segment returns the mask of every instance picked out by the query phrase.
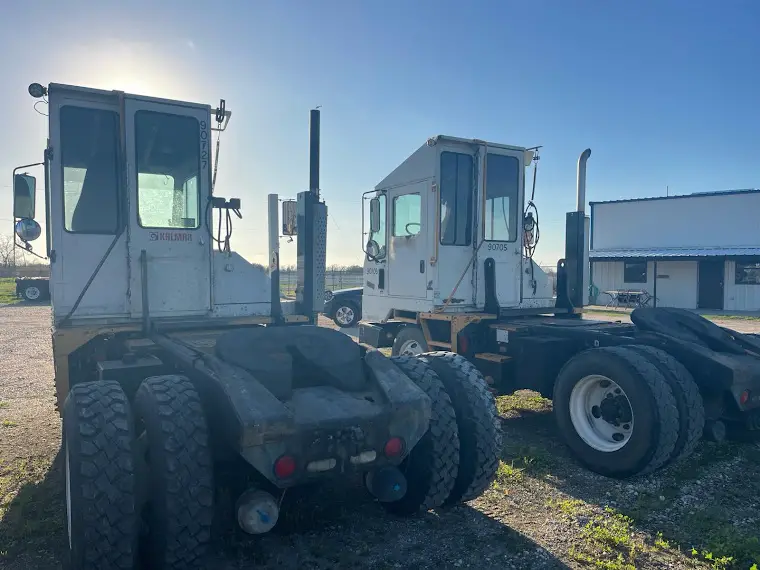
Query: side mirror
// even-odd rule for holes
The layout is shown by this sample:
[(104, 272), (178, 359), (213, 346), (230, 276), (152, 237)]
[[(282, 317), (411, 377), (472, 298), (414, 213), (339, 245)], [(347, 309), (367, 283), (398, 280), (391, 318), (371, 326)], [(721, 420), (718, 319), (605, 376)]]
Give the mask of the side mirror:
[(297, 201), (293, 200), (287, 200), (282, 202), (282, 234), (286, 236), (292, 236), (297, 235)]
[(27, 174), (16, 174), (14, 177), (13, 213), (15, 218), (24, 219), (34, 219), (35, 213), (36, 178)]
[(41, 234), (41, 227), (38, 222), (30, 218), (24, 218), (17, 221), (14, 228), (16, 235), (27, 245), (27, 249), (31, 250), (30, 242), (39, 238)]
[(380, 202), (378, 198), (372, 198), (370, 201), (370, 232), (374, 234), (380, 231)]

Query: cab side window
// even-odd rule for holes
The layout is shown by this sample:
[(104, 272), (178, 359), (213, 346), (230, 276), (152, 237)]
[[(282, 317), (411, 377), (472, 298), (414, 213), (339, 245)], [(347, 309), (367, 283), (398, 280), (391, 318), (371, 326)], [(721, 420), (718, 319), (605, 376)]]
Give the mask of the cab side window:
[(469, 246), (471, 242), (472, 227), (473, 173), (473, 156), (466, 154), (445, 151), (440, 154), (440, 244), (445, 245)]
[(98, 109), (70, 106), (63, 106), (60, 111), (60, 140), (63, 181), (63, 199), (64, 227), (66, 231), (74, 233), (115, 235), (119, 226), (119, 185), (118, 152), (119, 122), (117, 112)]
[(421, 229), (421, 198), (420, 194), (408, 194), (395, 197), (393, 201), (393, 237), (404, 237), (417, 235)]

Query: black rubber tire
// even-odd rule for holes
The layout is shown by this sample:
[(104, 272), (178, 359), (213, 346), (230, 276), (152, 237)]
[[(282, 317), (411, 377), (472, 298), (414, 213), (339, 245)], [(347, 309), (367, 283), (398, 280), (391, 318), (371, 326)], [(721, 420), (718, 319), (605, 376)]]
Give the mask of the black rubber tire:
[(729, 333), (716, 324), (693, 312), (683, 309), (665, 307), (661, 308), (637, 308), (631, 313), (630, 318), (635, 325), (643, 330), (665, 334), (684, 341), (700, 344), (718, 352), (727, 352), (737, 354), (744, 354), (744, 350)]
[[(360, 312), (360, 308), (354, 303), (350, 301), (345, 301), (347, 302), (337, 303), (336, 307), (331, 316), (331, 318), (336, 325), (341, 328), (348, 328), (355, 327), (361, 318)], [(337, 310), (342, 307), (349, 307), (353, 312), (354, 317), (349, 324), (343, 324), (339, 322), (336, 317), (337, 313)]]
[(417, 358), (408, 356), (392, 357), (393, 362), (397, 366), (428, 395), (432, 403), (430, 424), (427, 432), (404, 460), (400, 468), (407, 478), (407, 492), (401, 500), (383, 504), (388, 511), (398, 515), (406, 516), (425, 510), (441, 507), (449, 496), (454, 487), (458, 473), (460, 446), (455, 412), (450, 399), (439, 377), (428, 364)]
[(459, 468), (455, 485), (444, 505), (451, 505), (477, 498), (485, 491), (494, 479), (499, 463), (502, 444), (502, 429), (493, 394), (489, 391), (486, 381), (476, 367), (462, 356), (454, 353), (439, 351), (427, 353), (417, 358), (427, 363), (438, 375), (451, 399), (456, 416), (460, 445)]
[[(30, 303), (37, 303), (45, 299), (44, 293), (40, 287), (36, 285), (29, 285), (24, 287), (22, 291), (22, 296), (24, 300)], [(36, 297), (34, 294), (34, 290), (36, 290)]]
[(663, 350), (655, 347), (640, 345), (631, 345), (630, 348), (647, 356), (651, 362), (657, 366), (669, 384), (674, 396), (679, 415), (679, 435), (674, 449), (670, 458), (669, 463), (684, 459), (692, 454), (702, 437), (705, 423), (705, 413), (703, 401), (698, 387), (691, 374), (681, 362)]
[(415, 325), (408, 325), (401, 328), (395, 337), (392, 348), (392, 356), (400, 356), (401, 347), (408, 341), (413, 340), (418, 342), (422, 349), (423, 353), (429, 350), (425, 337), (421, 329)]
[(191, 382), (185, 377), (176, 374), (146, 378), (138, 389), (134, 401), (135, 419), (139, 435), (145, 434), (147, 455), (147, 508), (144, 515), (150, 533), (144, 539), (142, 554), (154, 570), (204, 568), (204, 560), (210, 540), (213, 515), (213, 465), (206, 422), (199, 397)]
[[(64, 556), (64, 567), (71, 570), (133, 570), (137, 559), (139, 519), (136, 510), (136, 484), (132, 445), (134, 433), (128, 400), (117, 381), (79, 383), (71, 389), (63, 405), (64, 491), (65, 498), (67, 485), (70, 489), (70, 514), (65, 508), (67, 535)], [(70, 534), (72, 541), (68, 541), (68, 516), (71, 520)]]
[[(672, 389), (660, 370), (644, 355), (625, 347), (601, 347), (587, 350), (576, 355), (565, 364), (557, 377), (553, 398), (555, 417), (559, 432), (577, 459), (590, 470), (609, 477), (623, 478), (650, 473), (664, 465), (671, 457), (679, 436), (679, 415)], [(572, 389), (580, 379), (593, 374), (599, 374), (611, 379), (620, 386), (628, 398), (634, 414), (634, 426), (631, 438), (624, 447), (613, 452), (605, 452), (594, 449), (583, 440), (577, 432), (570, 418), (569, 406)]]

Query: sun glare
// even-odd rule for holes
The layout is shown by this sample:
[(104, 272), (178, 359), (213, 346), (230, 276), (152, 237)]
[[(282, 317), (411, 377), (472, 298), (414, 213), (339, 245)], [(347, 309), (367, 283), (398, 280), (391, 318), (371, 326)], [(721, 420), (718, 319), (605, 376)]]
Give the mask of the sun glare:
[(195, 83), (196, 74), (192, 73), (195, 50), (183, 41), (173, 45), (169, 42), (129, 42), (113, 40), (107, 40), (94, 45), (86, 44), (74, 45), (62, 60), (68, 63), (62, 66), (62, 78), (56, 80), (95, 88), (120, 90), (131, 93), (167, 98), (186, 99), (200, 86)]

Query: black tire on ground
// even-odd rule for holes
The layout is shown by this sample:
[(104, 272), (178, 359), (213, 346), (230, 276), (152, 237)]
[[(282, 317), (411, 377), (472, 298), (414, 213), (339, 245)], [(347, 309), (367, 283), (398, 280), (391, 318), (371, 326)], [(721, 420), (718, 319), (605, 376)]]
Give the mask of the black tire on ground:
[(440, 351), (425, 354), (417, 358), (429, 364), (438, 375), (451, 399), (456, 415), (460, 445), (459, 468), (455, 485), (445, 504), (450, 505), (475, 499), (485, 491), (493, 480), (498, 467), (502, 444), (502, 434), (501, 421), (497, 411), (494, 396), (488, 389), (486, 381), (476, 367), (462, 356), (454, 353)]
[(431, 417), (429, 429), (404, 460), (400, 468), (407, 478), (408, 487), (405, 496), (397, 501), (383, 504), (388, 511), (400, 515), (411, 515), (421, 510), (428, 510), (442, 506), (454, 488), (458, 471), (460, 448), (455, 412), (450, 399), (440, 379), (430, 366), (418, 358), (406, 356), (392, 357), (393, 362), (430, 397), (432, 404)]
[(38, 302), (44, 299), (44, 294), (41, 288), (37, 285), (26, 285), (22, 290), (22, 296), (27, 302), (34, 303)]
[[(356, 326), (361, 317), (360, 314), (360, 309), (356, 304), (351, 301), (347, 301), (336, 304), (336, 307), (331, 316), (332, 320), (341, 328), (348, 328)], [(348, 310), (343, 314), (347, 317), (351, 316), (349, 321), (340, 318), (340, 312), (342, 308)]]
[[(679, 436), (679, 414), (671, 387), (658, 368), (644, 355), (625, 347), (604, 347), (587, 350), (576, 355), (567, 362), (558, 375), (555, 386), (553, 400), (554, 413), (558, 428), (566, 443), (579, 461), (591, 470), (609, 477), (623, 478), (652, 472), (664, 465), (671, 457)], [(592, 375), (601, 375), (615, 382), (625, 393), (633, 412), (633, 426), (630, 438), (623, 447), (614, 451), (600, 451), (584, 441), (578, 433), (571, 419), (570, 410), (571, 393), (578, 382)]]
[(400, 356), (406, 345), (415, 350), (419, 347), (419, 351), (408, 355), (412, 355), (426, 353), (429, 349), (425, 337), (421, 329), (415, 325), (407, 325), (402, 328), (395, 337), (392, 349), (392, 356)]
[(64, 567), (71, 570), (133, 570), (137, 558), (138, 540), (138, 518), (136, 510), (136, 485), (132, 447), (134, 432), (128, 401), (117, 381), (83, 383), (75, 385), (67, 395), (63, 408), (64, 494), (66, 501), (67, 547), (64, 556)]
[(213, 514), (213, 466), (206, 422), (199, 397), (190, 381), (183, 376), (167, 375), (147, 378), (141, 384), (136, 393), (134, 404), (138, 437), (144, 433), (147, 469), (145, 518), (149, 531), (142, 545), (142, 555), (149, 559), (151, 567), (157, 570), (195, 568), (202, 568), (210, 539)]
[(691, 374), (681, 362), (663, 350), (654, 347), (641, 345), (635, 345), (630, 348), (647, 356), (651, 362), (657, 366), (669, 384), (674, 396), (679, 415), (679, 434), (669, 462), (674, 462), (685, 458), (692, 454), (703, 435), (705, 422), (705, 413), (703, 401), (698, 387)]

